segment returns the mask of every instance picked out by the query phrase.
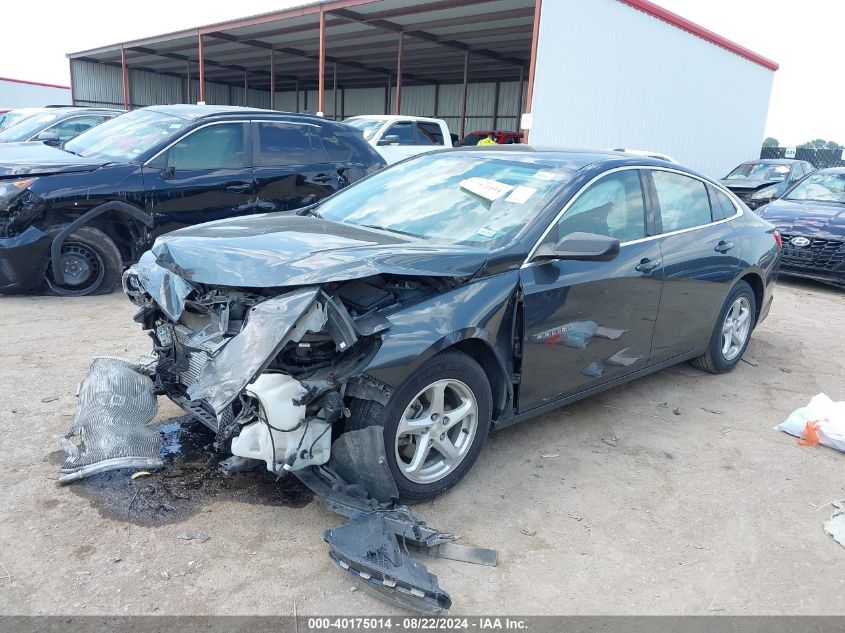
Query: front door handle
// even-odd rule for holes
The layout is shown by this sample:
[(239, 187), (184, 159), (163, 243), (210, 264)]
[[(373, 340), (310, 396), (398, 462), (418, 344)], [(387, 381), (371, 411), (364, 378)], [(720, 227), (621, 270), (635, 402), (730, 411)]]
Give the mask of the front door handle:
[(242, 193), (248, 191), (251, 187), (251, 183), (240, 183), (238, 184), (234, 184), (226, 186), (226, 190), (230, 192), (237, 193)]
[(734, 248), (734, 244), (732, 242), (720, 241), (716, 246), (714, 250), (721, 253), (725, 253)]
[(661, 264), (661, 259), (654, 259), (644, 258), (635, 268), (638, 272), (648, 273), (658, 268)]
[(325, 174), (318, 174), (312, 178), (312, 181), (319, 183), (324, 183), (328, 182), (332, 180), (332, 176)]

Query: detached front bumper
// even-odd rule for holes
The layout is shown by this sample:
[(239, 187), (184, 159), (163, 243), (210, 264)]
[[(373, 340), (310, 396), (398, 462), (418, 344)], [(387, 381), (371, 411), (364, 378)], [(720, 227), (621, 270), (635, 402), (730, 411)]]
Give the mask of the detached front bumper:
[(39, 272), (42, 264), (51, 244), (51, 237), (35, 227), (29, 227), (16, 237), (0, 238), (0, 294), (10, 294), (30, 291), (40, 283)]

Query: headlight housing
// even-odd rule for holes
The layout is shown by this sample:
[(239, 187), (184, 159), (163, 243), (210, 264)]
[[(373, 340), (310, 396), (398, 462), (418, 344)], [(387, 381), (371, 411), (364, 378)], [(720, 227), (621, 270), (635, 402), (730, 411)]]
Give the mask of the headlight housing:
[(15, 199), (25, 193), (27, 189), (35, 180), (34, 178), (25, 179), (10, 181), (4, 181), (0, 182), (0, 209), (8, 209)]
[(756, 200), (768, 200), (774, 198), (778, 190), (778, 186), (770, 186), (762, 189), (752, 194), (751, 199)]

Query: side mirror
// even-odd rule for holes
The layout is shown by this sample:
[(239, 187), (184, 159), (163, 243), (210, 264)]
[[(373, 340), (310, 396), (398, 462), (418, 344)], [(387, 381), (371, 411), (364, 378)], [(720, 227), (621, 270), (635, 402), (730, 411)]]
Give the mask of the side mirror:
[(397, 145), (399, 144), (401, 139), (398, 135), (387, 135), (378, 141), (377, 144), (378, 146)]
[(575, 232), (564, 236), (555, 246), (545, 245), (541, 246), (535, 254), (534, 259), (539, 261), (550, 260), (609, 261), (616, 258), (620, 251), (620, 241), (609, 236), (580, 232)]
[(49, 131), (44, 131), (36, 136), (34, 140), (42, 142), (47, 145), (52, 146), (57, 146), (61, 144), (61, 142), (58, 136), (55, 132)]
[(161, 178), (165, 180), (173, 178), (175, 174), (175, 168), (173, 165), (169, 165), (161, 170)]

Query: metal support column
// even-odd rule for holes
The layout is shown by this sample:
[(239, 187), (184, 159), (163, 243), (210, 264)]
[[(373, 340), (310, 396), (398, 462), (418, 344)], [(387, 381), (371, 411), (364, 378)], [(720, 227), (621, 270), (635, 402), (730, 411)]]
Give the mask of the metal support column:
[(244, 84), (243, 103), (244, 107), (249, 105), (248, 100), (248, 74), (245, 70), (244, 75)]
[(123, 103), (125, 110), (129, 110), (129, 105), (130, 101), (129, 96), (129, 89), (128, 72), (126, 62), (125, 50), (123, 46), (121, 46), (121, 63), (122, 81)]
[(333, 120), (337, 120), (338, 101), (337, 88), (337, 63), (334, 63), (333, 68), (333, 109), (332, 116)]
[(199, 97), (198, 101), (203, 102), (205, 101), (205, 88), (204, 61), (203, 38), (202, 34), (198, 34), (198, 47), (199, 87)]
[(519, 79), (517, 102), (516, 107), (516, 120), (514, 129), (520, 129), (521, 124), (520, 122), (521, 116), (520, 116), (523, 110), (524, 86), (524, 67), (520, 66)]
[(492, 127), (493, 131), (498, 130), (498, 116), (499, 106), (500, 92), (501, 82), (497, 81), (495, 83), (494, 99), (493, 116), (493, 122)]
[(404, 34), (400, 32), (399, 36), (397, 56), (397, 67), (396, 90), (396, 95), (395, 114), (397, 115), (401, 114), (401, 94), (402, 72), (404, 41)]
[(317, 114), (321, 116), (324, 112), (324, 81), (325, 67), (326, 45), (326, 32), (325, 13), (321, 5), (319, 16), (319, 44), (318, 95)]
[(275, 85), (275, 72), (274, 59), (275, 51), (271, 49), (270, 54), (270, 109), (275, 111), (275, 92), (276, 94)]
[(470, 57), (470, 52), (468, 49), (465, 53), (463, 83), (463, 91), (462, 106), (460, 126), (460, 135), (461, 139), (465, 136), (465, 131), (466, 117), (468, 94), (468, 80)]
[(192, 103), (192, 96), (191, 75), (190, 60), (186, 60), (186, 79), (187, 81), (186, 86), (185, 99), (185, 103), (189, 104)]
[[(530, 61), (528, 78), (527, 82), (525, 104), (525, 113), (531, 113), (536, 64), (537, 49), (541, 16), (542, 0), (535, 0), (534, 15)], [(529, 142), (526, 137), (525, 142)]]

